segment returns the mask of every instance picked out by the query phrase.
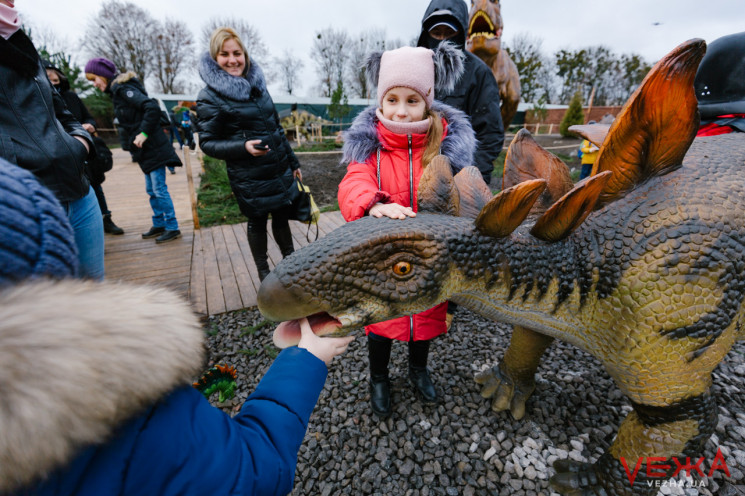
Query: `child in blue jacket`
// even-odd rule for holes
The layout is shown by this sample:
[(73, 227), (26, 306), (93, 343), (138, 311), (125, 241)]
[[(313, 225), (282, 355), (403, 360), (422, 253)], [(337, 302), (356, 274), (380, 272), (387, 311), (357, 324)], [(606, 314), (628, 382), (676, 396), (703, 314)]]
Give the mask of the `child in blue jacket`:
[(319, 338), (304, 321), (300, 345), (282, 351), (237, 415), (232, 418), (212, 405), (190, 384), (204, 367), (203, 330), (187, 303), (167, 289), (71, 279), (77, 263), (73, 233), (64, 211), (51, 193), (28, 172), (0, 159), (0, 284), (0, 426), (0, 494), (67, 495), (287, 495), (292, 489), (298, 452), (333, 357), (345, 351), (352, 338)]

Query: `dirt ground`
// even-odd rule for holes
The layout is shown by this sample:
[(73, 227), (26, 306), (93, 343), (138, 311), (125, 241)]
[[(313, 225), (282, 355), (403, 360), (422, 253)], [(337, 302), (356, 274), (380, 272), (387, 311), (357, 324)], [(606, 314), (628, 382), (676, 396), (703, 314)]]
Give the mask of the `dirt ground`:
[[(338, 185), (346, 173), (346, 164), (340, 164), (341, 152), (323, 152), (321, 153), (296, 153), (303, 172), (303, 181), (310, 189), (316, 202), (320, 207), (336, 205)], [(573, 157), (573, 161), (569, 165), (571, 169), (579, 168), (580, 164), (576, 154), (581, 140), (573, 138), (564, 138), (558, 135), (538, 135), (535, 139), (542, 146), (555, 154), (567, 155)], [(500, 184), (499, 178), (494, 177), (491, 184), (493, 188)], [(508, 135), (504, 146), (508, 147), (508, 140), (512, 139), (513, 135)]]

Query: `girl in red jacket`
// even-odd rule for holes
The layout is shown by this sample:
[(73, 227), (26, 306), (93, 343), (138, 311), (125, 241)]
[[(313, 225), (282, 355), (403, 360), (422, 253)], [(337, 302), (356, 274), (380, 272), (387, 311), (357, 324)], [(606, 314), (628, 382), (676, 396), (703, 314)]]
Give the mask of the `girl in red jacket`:
[[(452, 88), (463, 70), (463, 54), (448, 43), (443, 43), (434, 51), (419, 47), (407, 47), (370, 55), (366, 64), (366, 72), (372, 86), (377, 86), (378, 106), (368, 108), (359, 115), (345, 135), (343, 162), (349, 162), (347, 172), (339, 187), (338, 200), (342, 214), (347, 221), (353, 221), (367, 215), (400, 219), (417, 216), (417, 189), (422, 172), (436, 155), (442, 154), (449, 158), (454, 173), (472, 163), (476, 143), (473, 131), (465, 113), (434, 100), (435, 91), (445, 91)], [(425, 404), (434, 404), (439, 399), (427, 369), (430, 340), (446, 332), (446, 301), (425, 312), (380, 323), (366, 327), (370, 366), (371, 407), (374, 413), (383, 419), (391, 414), (390, 388), (388, 365), (393, 339), (409, 342), (409, 378)]]

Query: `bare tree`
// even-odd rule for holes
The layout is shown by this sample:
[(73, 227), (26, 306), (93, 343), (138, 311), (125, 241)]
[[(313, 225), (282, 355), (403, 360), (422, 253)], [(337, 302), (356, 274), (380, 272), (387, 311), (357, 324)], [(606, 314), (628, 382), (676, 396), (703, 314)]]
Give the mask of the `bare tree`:
[(158, 24), (147, 11), (130, 2), (122, 2), (118, 0), (110, 0), (103, 4), (97, 15), (90, 20), (86, 29), (82, 44), (90, 56), (97, 57), (105, 57), (113, 61), (119, 70), (133, 70), (143, 83), (149, 74), (152, 63), (152, 34), (158, 30)]
[(152, 44), (153, 48), (153, 66), (154, 78), (158, 81), (160, 91), (164, 93), (179, 93), (184, 91), (184, 85), (177, 81), (183, 70), (192, 59), (192, 55), (194, 43), (192, 34), (185, 22), (167, 18), (159, 29), (153, 32)]
[(523, 100), (527, 102), (533, 102), (537, 101), (541, 94), (545, 94), (540, 86), (539, 75), (548, 62), (542, 51), (542, 45), (543, 41), (540, 37), (534, 36), (527, 32), (524, 32), (516, 34), (509, 45), (505, 45), (505, 49), (515, 63), (520, 77), (521, 95)]
[(374, 92), (374, 88), (368, 87), (366, 72), (363, 65), (367, 55), (374, 51), (382, 51), (394, 49), (402, 46), (401, 40), (386, 40), (385, 30), (374, 28), (363, 32), (357, 37), (350, 40), (347, 46), (348, 57), (347, 73), (349, 82), (348, 86), (351, 90), (352, 94), (360, 98), (370, 98)]
[(316, 38), (313, 43), (313, 47), (310, 55), (316, 67), (316, 72), (319, 78), (320, 92), (322, 96), (330, 97), (337, 88), (339, 80), (343, 82), (345, 70), (349, 54), (346, 48), (349, 42), (349, 37), (346, 31), (341, 30), (337, 31), (330, 27), (316, 33)]
[(289, 50), (285, 49), (281, 58), (276, 58), (274, 63), (278, 70), (283, 89), (290, 95), (292, 95), (294, 90), (298, 89), (301, 85), (299, 76), (305, 64)]

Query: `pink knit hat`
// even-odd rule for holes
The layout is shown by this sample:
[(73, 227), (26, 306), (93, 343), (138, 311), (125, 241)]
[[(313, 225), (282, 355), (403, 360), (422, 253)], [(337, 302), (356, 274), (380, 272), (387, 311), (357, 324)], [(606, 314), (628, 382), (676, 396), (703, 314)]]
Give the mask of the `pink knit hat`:
[(462, 51), (450, 42), (444, 41), (433, 50), (421, 47), (404, 47), (384, 52), (378, 51), (372, 52), (367, 56), (363, 66), (369, 85), (377, 88), (378, 98), (378, 103), (381, 108), (384, 96), (392, 87), (405, 87), (413, 89), (425, 99), (426, 104), (429, 109), (435, 98), (435, 92), (446, 94), (452, 91), (464, 70), (464, 62), (465, 56)]
[(433, 51), (422, 47), (406, 47), (383, 52), (380, 62), (378, 85), (378, 102), (382, 107), (382, 102), (385, 95), (392, 87), (406, 87), (414, 90), (424, 98), (428, 109), (432, 105), (435, 91), (434, 87), (435, 81)]

